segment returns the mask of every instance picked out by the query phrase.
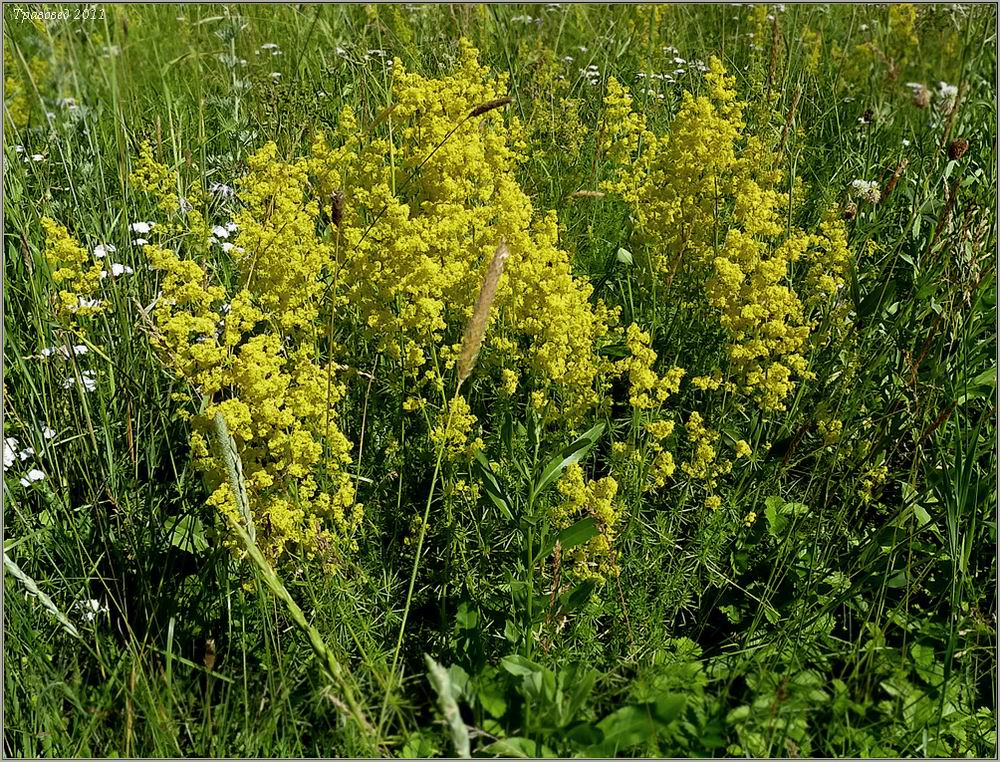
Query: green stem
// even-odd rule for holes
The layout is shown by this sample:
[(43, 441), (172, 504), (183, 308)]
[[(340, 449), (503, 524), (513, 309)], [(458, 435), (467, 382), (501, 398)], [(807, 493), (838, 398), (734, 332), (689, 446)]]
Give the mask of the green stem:
[(456, 401), (459, 395), (460, 385), (458, 385), (447, 417), (444, 433), (437, 455), (431, 484), (428, 493), (419, 533), (402, 620), (395, 648), (389, 679), (380, 713), (376, 734), (380, 737), (385, 722), (389, 699), (396, 686), (397, 669), (408, 618), (412, 602), (433, 497), (439, 474)]

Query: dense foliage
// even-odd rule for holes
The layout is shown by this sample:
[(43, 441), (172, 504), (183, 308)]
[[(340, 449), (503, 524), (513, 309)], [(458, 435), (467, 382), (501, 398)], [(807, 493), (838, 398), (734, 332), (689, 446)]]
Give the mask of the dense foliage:
[(996, 8), (980, 5), (81, 6), (62, 19), (55, 6), (4, 6), (4, 476), (5, 751), (10, 755), (251, 756), (984, 756), (996, 754)]

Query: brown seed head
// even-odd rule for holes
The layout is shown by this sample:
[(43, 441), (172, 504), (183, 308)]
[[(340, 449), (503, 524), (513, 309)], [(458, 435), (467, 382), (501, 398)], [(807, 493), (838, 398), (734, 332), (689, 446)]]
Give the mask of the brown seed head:
[(913, 88), (912, 101), (915, 106), (919, 108), (926, 108), (930, 105), (932, 92), (927, 87), (921, 84)]
[(483, 115), (488, 112), (507, 105), (513, 100), (509, 97), (500, 97), (476, 106), (469, 114), (467, 118), (472, 118)]
[(955, 160), (961, 159), (967, 152), (969, 148), (969, 141), (963, 138), (963, 139), (952, 140), (948, 147), (948, 155), (950, 159)]
[(203, 664), (208, 671), (212, 671), (216, 661), (216, 652), (215, 641), (212, 637), (205, 640), (204, 649)]
[(339, 227), (342, 219), (343, 214), (345, 197), (343, 192), (338, 190), (331, 193), (331, 221), (335, 226)]
[(464, 333), (458, 364), (458, 388), (466, 380), (473, 370), (484, 336), (490, 309), (493, 302), (509, 251), (505, 242), (500, 240), (480, 290), (475, 308)]
[(857, 212), (857, 208), (856, 204), (852, 201), (848, 201), (844, 206), (842, 212), (843, 218), (846, 220), (851, 220), (855, 218)]

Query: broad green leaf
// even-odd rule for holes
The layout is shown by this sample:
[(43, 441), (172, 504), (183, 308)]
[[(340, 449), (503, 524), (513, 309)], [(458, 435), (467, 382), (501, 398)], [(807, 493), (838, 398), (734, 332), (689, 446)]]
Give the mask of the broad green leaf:
[(680, 716), (684, 708), (686, 700), (685, 695), (667, 694), (650, 703), (623, 707), (609, 715), (598, 723), (598, 727), (605, 735), (599, 747), (605, 754), (614, 755), (619, 751), (653, 739), (660, 730)]
[(771, 496), (765, 499), (765, 514), (768, 524), (768, 530), (772, 537), (779, 539), (783, 537), (785, 529), (787, 525), (787, 520), (782, 513), (784, 502), (782, 498), (775, 496)]
[(604, 431), (604, 423), (599, 423), (585, 433), (571, 444), (564, 449), (546, 465), (536, 481), (534, 487), (534, 495), (538, 496), (551, 484), (558, 478), (569, 465), (579, 462), (596, 443)]
[(205, 536), (204, 528), (201, 522), (197, 517), (190, 515), (168, 517), (164, 522), (163, 526), (168, 535), (170, 545), (186, 552), (194, 554), (208, 549), (209, 545)]
[(595, 517), (585, 517), (562, 531), (557, 535), (548, 539), (536, 558), (536, 563), (547, 558), (553, 551), (557, 541), (563, 551), (586, 543), (600, 532)]
[(543, 668), (525, 657), (518, 655), (505, 656), (501, 661), (501, 664), (506, 671), (515, 676), (526, 676), (535, 673), (541, 672)]
[(569, 692), (569, 697), (563, 711), (563, 725), (568, 724), (572, 722), (593, 690), (599, 672), (593, 669), (586, 669), (582, 675), (575, 675), (572, 684), (568, 686)]
[(518, 737), (515, 736), (499, 740), (484, 747), (480, 750), (487, 755), (497, 757), (528, 758), (531, 757), (536, 757), (538, 749), (536, 743), (528, 738)]
[(585, 605), (590, 599), (597, 584), (592, 580), (585, 580), (576, 586), (569, 594), (564, 596), (564, 600), (562, 605), (564, 612), (573, 612)]
[(997, 381), (997, 367), (994, 366), (979, 374), (968, 382), (962, 389), (956, 400), (957, 405), (962, 405), (969, 400), (980, 398), (992, 397)]

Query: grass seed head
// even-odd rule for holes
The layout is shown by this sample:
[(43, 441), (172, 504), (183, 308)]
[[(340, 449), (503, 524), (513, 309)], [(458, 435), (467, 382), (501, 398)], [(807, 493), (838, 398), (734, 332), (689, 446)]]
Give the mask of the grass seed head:
[(464, 333), (458, 365), (458, 386), (460, 387), (472, 372), (483, 340), (491, 306), (494, 299), (509, 251), (505, 242), (500, 240), (479, 293), (475, 308)]
[(507, 105), (513, 100), (509, 97), (501, 97), (486, 102), (477, 106), (469, 113), (468, 118), (474, 118)]

